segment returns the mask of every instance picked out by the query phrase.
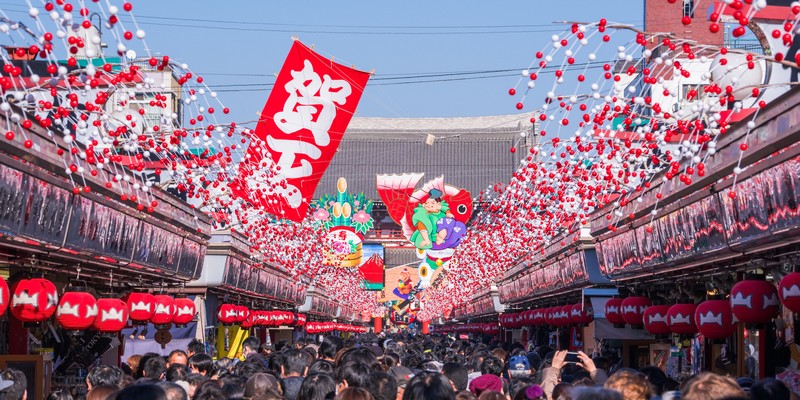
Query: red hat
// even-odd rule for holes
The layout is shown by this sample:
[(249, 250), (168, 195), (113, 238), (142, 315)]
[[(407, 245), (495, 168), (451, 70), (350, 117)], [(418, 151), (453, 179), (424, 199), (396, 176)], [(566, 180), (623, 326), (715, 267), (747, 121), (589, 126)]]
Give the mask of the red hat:
[(502, 392), (503, 386), (501, 378), (495, 375), (489, 374), (484, 374), (472, 380), (469, 385), (469, 390), (478, 397), (483, 391), (491, 391)]

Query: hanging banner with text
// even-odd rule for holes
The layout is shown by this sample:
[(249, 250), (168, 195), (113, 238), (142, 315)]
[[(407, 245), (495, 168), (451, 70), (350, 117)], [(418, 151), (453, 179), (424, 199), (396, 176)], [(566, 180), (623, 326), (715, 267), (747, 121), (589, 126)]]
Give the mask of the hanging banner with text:
[(260, 117), (244, 161), (240, 164), (239, 175), (230, 185), (232, 194), (278, 217), (300, 222), (304, 219), (316, 188), (335, 153), (358, 104), (370, 74), (340, 65), (317, 54), (299, 41), (295, 40)]

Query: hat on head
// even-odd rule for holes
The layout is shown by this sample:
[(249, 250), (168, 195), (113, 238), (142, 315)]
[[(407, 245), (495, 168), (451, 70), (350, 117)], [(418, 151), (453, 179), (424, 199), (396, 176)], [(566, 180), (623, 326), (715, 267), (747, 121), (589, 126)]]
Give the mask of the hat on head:
[(509, 363), (509, 368), (508, 366), (509, 371), (517, 371), (519, 372), (524, 371), (528, 372), (531, 370), (531, 366), (527, 356), (518, 355), (510, 358)]
[(502, 392), (503, 387), (501, 378), (495, 375), (489, 374), (484, 374), (472, 380), (469, 385), (469, 389), (474, 395), (478, 396), (485, 391), (491, 391)]
[(0, 378), (0, 392), (14, 385), (14, 381), (8, 380), (4, 380)]
[(414, 376), (414, 372), (410, 369), (404, 366), (394, 366), (389, 369), (388, 373), (394, 377), (397, 381), (398, 387), (404, 387), (410, 380)]

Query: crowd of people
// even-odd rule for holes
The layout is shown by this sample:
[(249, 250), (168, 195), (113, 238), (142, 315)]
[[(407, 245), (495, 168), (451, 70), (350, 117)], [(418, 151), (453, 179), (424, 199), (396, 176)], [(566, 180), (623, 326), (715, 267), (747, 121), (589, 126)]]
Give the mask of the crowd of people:
[[(232, 399), (255, 400), (511, 400), (648, 400), (652, 399), (719, 400), (724, 399), (785, 400), (798, 398), (782, 381), (770, 378), (758, 381), (738, 380), (709, 372), (700, 374), (680, 383), (668, 378), (660, 368), (650, 366), (639, 369), (614, 368), (608, 358), (577, 352), (577, 360), (570, 359), (568, 352), (539, 347), (529, 352), (523, 346), (483, 341), (458, 340), (442, 336), (417, 336), (391, 335), (387, 337), (368, 335), (346, 340), (330, 335), (318, 342), (311, 339), (302, 339), (293, 344), (263, 344), (253, 336), (244, 339), (239, 359), (220, 358), (215, 360), (206, 353), (203, 343), (194, 341), (185, 349), (175, 349), (167, 356), (151, 353), (129, 357), (121, 367), (100, 365), (92, 369), (85, 378), (88, 391), (85, 400), (217, 400)], [(0, 373), (0, 400), (26, 400), (27, 377), (20, 371), (8, 369)], [(74, 400), (69, 391), (62, 390), (50, 393), (49, 400)]]

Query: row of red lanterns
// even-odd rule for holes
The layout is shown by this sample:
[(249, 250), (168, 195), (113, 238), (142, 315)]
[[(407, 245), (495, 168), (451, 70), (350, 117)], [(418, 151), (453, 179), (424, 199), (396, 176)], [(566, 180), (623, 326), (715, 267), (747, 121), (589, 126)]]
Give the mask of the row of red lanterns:
[(165, 325), (171, 323), (178, 325), (185, 325), (192, 321), (197, 311), (193, 301), (185, 297), (174, 298), (167, 295), (153, 295), (145, 293), (132, 293), (124, 300), (116, 298), (106, 298), (96, 299), (92, 294), (85, 291), (67, 291), (59, 298), (55, 285), (49, 280), (42, 278), (23, 279), (17, 282), (9, 289), (5, 280), (0, 277), (0, 317), (9, 309), (14, 317), (25, 323), (39, 323), (45, 321), (55, 315), (56, 320), (65, 330), (83, 330), (91, 328), (104, 333), (119, 332), (127, 325), (129, 318), (135, 323), (145, 323), (150, 322), (157, 325)]
[(529, 310), (516, 313), (500, 315), (499, 319), (501, 326), (508, 328), (519, 328), (523, 326), (537, 325), (549, 325), (558, 327), (572, 325), (584, 325), (593, 321), (593, 310), (590, 306), (579, 303), (574, 304)]
[(329, 332), (334, 331), (358, 333), (365, 333), (369, 330), (366, 327), (333, 322), (308, 322), (305, 326), (306, 332), (312, 334)]
[(444, 333), (483, 333), (489, 335), (496, 335), (500, 333), (500, 328), (497, 323), (471, 323), (469, 324), (445, 326), (436, 329), (438, 331)]
[(251, 310), (245, 306), (226, 303), (220, 306), (217, 311), (217, 320), (224, 325), (230, 325), (237, 324), (247, 329), (256, 326), (279, 326), (283, 325), (298, 326), (305, 326), (307, 317), (303, 314), (298, 314), (286, 311), (273, 311)]

